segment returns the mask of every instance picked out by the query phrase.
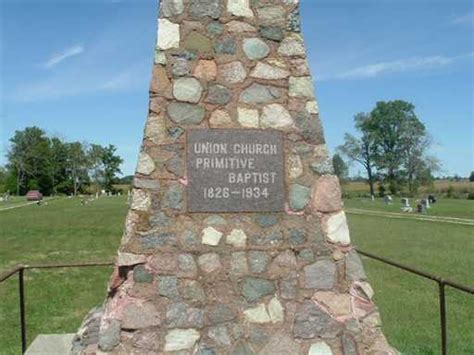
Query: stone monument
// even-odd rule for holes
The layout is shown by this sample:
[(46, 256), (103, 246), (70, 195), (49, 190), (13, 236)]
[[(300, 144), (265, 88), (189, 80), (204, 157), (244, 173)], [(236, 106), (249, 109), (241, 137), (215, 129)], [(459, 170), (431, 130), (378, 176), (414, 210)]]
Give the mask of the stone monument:
[(357, 254), (351, 247), (338, 179), (334, 176), (324, 139), (300, 26), (299, 3), (295, 0), (162, 0), (150, 92), (149, 113), (134, 181), (129, 213), (104, 307), (90, 313), (75, 340), (74, 352), (84, 354), (106, 353), (117, 354), (392, 354), (380, 328), (380, 317), (372, 300), (373, 294)]

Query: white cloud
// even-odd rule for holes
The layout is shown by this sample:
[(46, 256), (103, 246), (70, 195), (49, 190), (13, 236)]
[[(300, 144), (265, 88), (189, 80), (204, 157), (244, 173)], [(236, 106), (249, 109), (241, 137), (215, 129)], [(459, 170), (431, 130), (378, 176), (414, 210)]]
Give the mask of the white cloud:
[(458, 16), (454, 18), (450, 21), (451, 24), (458, 25), (474, 25), (474, 12), (473, 12), (471, 13), (470, 13)]
[(54, 54), (44, 63), (44, 67), (48, 69), (53, 67), (67, 59), (78, 55), (84, 52), (84, 46), (79, 44), (71, 47), (69, 47), (65, 49), (60, 52)]
[(425, 57), (417, 57), (377, 63), (367, 65), (354, 68), (335, 75), (331, 78), (324, 78), (325, 80), (332, 79), (358, 79), (373, 78), (390, 73), (397, 73), (411, 71), (431, 70), (443, 67), (449, 65), (460, 57), (431, 56), (427, 56)]

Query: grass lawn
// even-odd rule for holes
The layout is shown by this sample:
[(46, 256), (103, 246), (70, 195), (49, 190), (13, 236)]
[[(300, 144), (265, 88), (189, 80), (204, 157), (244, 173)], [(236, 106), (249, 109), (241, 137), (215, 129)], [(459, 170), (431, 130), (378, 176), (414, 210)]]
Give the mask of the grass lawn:
[[(29, 206), (7, 211), (0, 211), (0, 271), (21, 262), (38, 263), (85, 261), (102, 261), (112, 259), (118, 247), (127, 207), (125, 197), (103, 198), (82, 207), (78, 199), (63, 199), (52, 201), (46, 206)], [(474, 228), (469, 226), (413, 220), (392, 219), (381, 217), (348, 214), (353, 243), (361, 249), (467, 284), (473, 285), (472, 269), (474, 271)], [(390, 342), (405, 354), (439, 354), (439, 310), (436, 284), (369, 259), (363, 258), (368, 276), (376, 292), (376, 300), (382, 315), (385, 332)], [(107, 280), (112, 270), (107, 267), (79, 269), (27, 271), (26, 278), (28, 341), (32, 341), (37, 334), (75, 332), (86, 312), (104, 300)], [(447, 291), (450, 354), (471, 354), (474, 347), (474, 298), (454, 291)], [(0, 324), (5, 325), (0, 333), (0, 354), (19, 354), (17, 290), (17, 281), (15, 277), (0, 286)], [(468, 218), (473, 214), (463, 214), (470, 201), (452, 200), (443, 200), (435, 206), (441, 215)], [(346, 206), (354, 208), (367, 208), (361, 199), (346, 200)], [(381, 209), (385, 207), (382, 203), (376, 203), (372, 208)]]
[[(431, 216), (438, 216), (453, 217), (474, 219), (474, 200), (449, 199), (445, 198), (440, 198), (436, 203), (431, 205), (431, 208), (428, 209), (426, 215)], [(384, 203), (382, 198), (376, 198), (374, 202), (369, 198), (358, 198), (345, 199), (344, 203), (346, 208), (355, 208), (380, 211), (401, 213), (401, 203), (400, 198), (394, 197), (392, 205), (387, 205)], [(410, 198), (409, 201), (411, 206), (416, 210), (416, 206), (415, 199)], [(420, 215), (414, 212), (413, 211), (412, 215)]]

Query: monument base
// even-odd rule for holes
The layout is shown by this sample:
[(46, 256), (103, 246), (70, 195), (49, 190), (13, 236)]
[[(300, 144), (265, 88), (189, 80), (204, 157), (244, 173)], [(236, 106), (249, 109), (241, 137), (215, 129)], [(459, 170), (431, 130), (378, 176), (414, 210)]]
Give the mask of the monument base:
[(46, 335), (42, 334), (37, 336), (24, 355), (63, 355), (70, 354), (71, 350), (71, 345), (75, 334), (52, 334)]

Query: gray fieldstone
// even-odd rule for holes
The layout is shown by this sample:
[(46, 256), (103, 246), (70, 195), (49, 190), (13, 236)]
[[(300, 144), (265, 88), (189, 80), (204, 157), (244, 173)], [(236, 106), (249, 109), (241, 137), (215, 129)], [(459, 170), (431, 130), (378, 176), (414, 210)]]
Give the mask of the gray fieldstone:
[(155, 164), (153, 160), (147, 153), (143, 152), (141, 152), (139, 158), (138, 164), (137, 165), (136, 172), (139, 174), (146, 175), (150, 175), (155, 169)]
[(278, 54), (289, 57), (294, 56), (304, 56), (306, 53), (303, 41), (300, 35), (291, 35), (284, 38), (280, 45), (278, 49)]
[(265, 272), (271, 259), (271, 258), (266, 252), (260, 251), (250, 251), (248, 254), (248, 260), (250, 267), (250, 271), (254, 273), (261, 273)]
[(213, 340), (219, 345), (224, 346), (229, 346), (232, 344), (232, 340), (229, 335), (227, 328), (224, 326), (213, 326), (215, 327), (210, 327), (208, 331), (208, 336)]
[(297, 273), (293, 271), (289, 273), (286, 277), (280, 280), (279, 283), (280, 297), (284, 299), (293, 299), (297, 298), (298, 292), (298, 278)]
[(177, 277), (173, 276), (160, 276), (158, 280), (158, 292), (160, 296), (166, 297), (172, 299), (170, 300), (175, 300), (179, 298), (178, 281)]
[(153, 228), (158, 227), (166, 227), (170, 225), (170, 220), (166, 215), (164, 212), (159, 211), (152, 214), (149, 219), (150, 226)]
[(99, 335), (99, 344), (98, 342), (99, 348), (103, 351), (111, 351), (120, 343), (121, 325), (120, 321), (113, 319), (104, 322), (105, 325), (101, 327)]
[(297, 184), (291, 184), (289, 190), (289, 204), (291, 209), (295, 211), (299, 211), (304, 209), (310, 200), (311, 189), (305, 186)]
[(253, 302), (265, 296), (275, 294), (275, 287), (273, 282), (268, 280), (252, 277), (245, 277), (241, 283), (242, 290), (242, 294), (248, 302)]
[(346, 255), (346, 277), (348, 280), (355, 281), (366, 280), (367, 278), (361, 261), (359, 256), (356, 251), (352, 250)]
[(244, 252), (233, 252), (231, 256), (231, 272), (234, 274), (239, 275), (243, 275), (248, 273), (248, 267), (246, 253)]
[(263, 85), (254, 83), (247, 88), (241, 93), (240, 97), (240, 101), (249, 104), (261, 103), (265, 103), (273, 101), (278, 99), (282, 97), (283, 93), (282, 89), (273, 86)]
[(185, 230), (183, 233), (182, 242), (185, 246), (197, 246), (200, 242), (197, 233), (196, 233), (193, 231), (189, 230)]
[(149, 179), (145, 179), (134, 177), (133, 182), (134, 187), (142, 189), (157, 190), (159, 190), (160, 186), (159, 180), (153, 179), (154, 180)]
[(276, 5), (278, 6), (265, 6), (257, 9), (258, 23), (263, 26), (268, 26), (272, 25), (277, 26), (286, 26), (286, 12), (283, 6)]
[(222, 217), (218, 215), (211, 215), (204, 220), (204, 223), (211, 226), (222, 226), (227, 224), (226, 220)]
[(299, 258), (308, 263), (314, 262), (315, 260), (315, 256), (313, 250), (309, 249), (302, 249), (299, 254)]
[(287, 335), (283, 333), (277, 333), (271, 337), (266, 346), (260, 351), (259, 355), (282, 355), (299, 354), (300, 345)]
[(204, 311), (198, 308), (194, 308), (187, 305), (184, 303), (181, 302), (172, 304), (167, 307), (166, 316), (166, 323), (169, 328), (202, 328), (204, 325)]
[(268, 39), (275, 41), (281, 41), (284, 37), (284, 32), (282, 28), (277, 26), (264, 26), (260, 28), (260, 35), (265, 38)]
[(267, 105), (263, 108), (263, 112), (260, 118), (260, 124), (262, 128), (282, 128), (291, 127), (293, 124), (293, 120), (290, 114), (282, 105), (278, 104), (271, 104)]
[(206, 300), (206, 296), (204, 290), (198, 281), (192, 280), (184, 280), (182, 285), (181, 292), (183, 299), (194, 302), (202, 302)]
[(205, 112), (204, 108), (200, 106), (186, 103), (173, 102), (168, 105), (167, 110), (169, 116), (171, 120), (179, 124), (190, 125), (196, 125), (201, 123), (204, 118)]
[(228, 103), (231, 99), (232, 97), (232, 91), (226, 87), (222, 85), (217, 84), (215, 85), (209, 86), (208, 91), (208, 93), (205, 101), (208, 103), (219, 105), (224, 105)]
[(303, 137), (306, 142), (312, 144), (323, 144), (324, 140), (319, 120), (315, 117), (308, 114), (304, 112), (299, 112), (294, 116), (294, 120), (297, 126), (300, 130)]
[(183, 0), (162, 0), (160, 3), (162, 14), (166, 17), (170, 17), (180, 15), (183, 11), (184, 9)]
[(149, 283), (153, 282), (153, 274), (152, 274), (146, 269), (144, 265), (138, 265), (134, 268), (133, 273), (133, 278), (135, 282), (140, 283)]
[(235, 54), (236, 50), (236, 43), (234, 39), (232, 38), (224, 38), (216, 43), (214, 46), (214, 49), (217, 54), (222, 54), (231, 55)]
[(258, 38), (248, 38), (243, 40), (243, 49), (247, 57), (252, 60), (262, 59), (266, 57), (270, 52), (270, 47), (262, 40)]
[(272, 232), (260, 235), (254, 235), (252, 238), (252, 244), (260, 246), (275, 246), (280, 245), (282, 244), (284, 240), (283, 233), (280, 231), (272, 231)]
[(300, 32), (301, 30), (301, 23), (299, 9), (297, 8), (291, 12), (288, 20), (287, 29), (289, 31), (296, 32)]
[(171, 127), (170, 126), (167, 130), (171, 138), (176, 139), (180, 137), (184, 132), (184, 131), (182, 128), (175, 126)]
[(190, 73), (188, 64), (188, 60), (185, 58), (177, 58), (176, 61), (173, 66), (172, 72), (174, 76), (185, 76), (189, 74)]
[(266, 215), (261, 215), (257, 216), (255, 220), (258, 225), (263, 228), (271, 227), (272, 226), (276, 224), (277, 224), (278, 221), (277, 216), (268, 214), (264, 214)]
[(211, 324), (216, 324), (225, 323), (234, 320), (237, 316), (235, 312), (232, 308), (225, 304), (221, 303), (217, 303), (210, 306), (207, 312), (208, 313), (208, 317)]
[(159, 312), (153, 304), (147, 302), (142, 304), (131, 303), (126, 306), (123, 315), (122, 323), (121, 325), (122, 329), (142, 329), (154, 326), (159, 326), (161, 323)]
[(209, 253), (199, 256), (198, 260), (198, 264), (201, 269), (206, 273), (210, 273), (215, 272), (221, 269), (222, 267), (219, 256), (217, 253)]
[(220, 23), (216, 21), (209, 23), (207, 27), (207, 31), (213, 35), (217, 35), (215, 36), (222, 34), (224, 30), (224, 26)]
[(289, 97), (297, 97), (314, 98), (314, 90), (313, 83), (310, 76), (303, 77), (289, 77)]
[(178, 257), (178, 262), (179, 276), (192, 278), (196, 277), (197, 273), (197, 266), (192, 255), (190, 254), (180, 254)]
[(164, 245), (172, 246), (176, 245), (177, 238), (175, 232), (151, 232), (142, 236), (141, 241), (142, 246), (147, 249), (151, 249), (155, 248), (159, 246), (166, 246)]
[(324, 290), (324, 289), (328, 290), (333, 288), (335, 283), (336, 275), (336, 267), (335, 263), (330, 260), (319, 260), (313, 264), (309, 265), (304, 268), (305, 282), (305, 288), (311, 288)]
[(171, 183), (168, 187), (163, 197), (163, 202), (162, 204), (163, 208), (169, 208), (177, 210), (179, 210), (182, 208), (183, 196), (183, 188), (181, 184), (177, 183)]
[(219, 0), (191, 0), (190, 4), (189, 13), (191, 17), (195, 18), (210, 17), (216, 19), (221, 15), (222, 10), (221, 1)]
[(307, 300), (300, 304), (296, 310), (293, 333), (296, 338), (307, 339), (311, 339), (316, 337), (331, 338), (335, 337), (340, 331), (341, 325), (318, 307), (311, 300)]
[(178, 78), (180, 79), (175, 79), (173, 87), (173, 94), (176, 99), (180, 101), (183, 101), (191, 103), (199, 103), (202, 93), (202, 87), (200, 83), (197, 79), (193, 78)]
[(306, 231), (304, 230), (296, 229), (292, 229), (289, 231), (289, 235), (290, 243), (293, 245), (300, 245), (306, 243), (307, 240), (306, 235)]
[(177, 176), (181, 176), (183, 175), (183, 171), (184, 163), (182, 157), (178, 155), (176, 155), (170, 159), (166, 161), (165, 166), (168, 171)]
[(245, 341), (244, 340), (240, 340), (231, 351), (231, 355), (254, 355), (256, 354), (249, 344)]
[(230, 63), (224, 64), (219, 66), (218, 70), (220, 75), (224, 81), (230, 84), (234, 84), (239, 83), (244, 81), (247, 76), (247, 72), (243, 64), (239, 61), (235, 61)]

